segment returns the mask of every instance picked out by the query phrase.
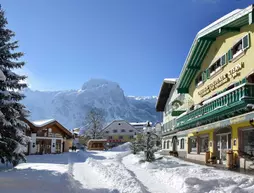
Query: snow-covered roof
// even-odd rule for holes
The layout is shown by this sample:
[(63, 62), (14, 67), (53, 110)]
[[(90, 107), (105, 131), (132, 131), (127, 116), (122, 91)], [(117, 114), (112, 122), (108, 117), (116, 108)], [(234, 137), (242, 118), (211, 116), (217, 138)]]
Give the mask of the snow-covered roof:
[(240, 12), (241, 11), (243, 10), (241, 9), (237, 9), (233, 11), (220, 18), (204, 28), (199, 31), (198, 34), (199, 34), (212, 27), (219, 24), (220, 23), (225, 20)]
[(107, 142), (107, 139), (90, 139), (90, 141), (89, 139), (87, 143), (95, 141), (103, 142)]
[(156, 111), (162, 112), (163, 110), (164, 112), (164, 108), (166, 103), (168, 99), (170, 94), (174, 89), (172, 89), (177, 82), (177, 78), (165, 78), (163, 81), (162, 85), (161, 86), (158, 99), (156, 105)]
[(142, 125), (147, 125), (148, 122), (131, 122), (130, 124), (133, 126)]
[(39, 130), (45, 128), (43, 127), (52, 126), (49, 124), (53, 124), (55, 125), (66, 134), (70, 137), (72, 136), (72, 132), (71, 132), (57, 121), (55, 119), (39, 120), (35, 121), (31, 121), (25, 118), (21, 118), (23, 121), (27, 123), (30, 127), (31, 128), (35, 131)]
[(174, 84), (177, 80), (177, 78), (165, 78), (163, 82), (168, 83)]
[(101, 132), (103, 133), (105, 131), (110, 127), (113, 123), (124, 122), (130, 126), (131, 127), (133, 127), (131, 128), (137, 132), (139, 132), (133, 125), (128, 122), (124, 120), (115, 120), (113, 121), (107, 125), (107, 126), (103, 128)]
[(43, 120), (31, 121), (32, 124), (37, 127), (42, 127), (55, 121), (55, 119), (45, 119), (47, 120)]

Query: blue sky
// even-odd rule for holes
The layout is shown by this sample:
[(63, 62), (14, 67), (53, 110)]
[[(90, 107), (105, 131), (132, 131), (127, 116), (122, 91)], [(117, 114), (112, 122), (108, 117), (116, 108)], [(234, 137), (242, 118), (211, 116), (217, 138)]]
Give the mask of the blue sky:
[(195, 35), (201, 29), (217, 19), (237, 8), (244, 8), (254, 2), (250, 0), (181, 0), (177, 1), (165, 0), (35, 0), (2, 0), (1, 3), (6, 12), (10, 28), (16, 33), (15, 39), (19, 40), (20, 48), (25, 54), (23, 59), (28, 63), (20, 72), (29, 76), (28, 81), (32, 89), (41, 90), (53, 90), (80, 89), (83, 83), (91, 78), (102, 78), (118, 82), (127, 95), (137, 95), (142, 96), (157, 95), (163, 79), (178, 77)]

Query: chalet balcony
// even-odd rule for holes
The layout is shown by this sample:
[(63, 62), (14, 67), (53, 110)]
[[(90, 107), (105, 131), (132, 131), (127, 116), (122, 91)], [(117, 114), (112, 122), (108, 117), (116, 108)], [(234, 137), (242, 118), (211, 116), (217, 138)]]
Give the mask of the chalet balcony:
[(181, 130), (187, 129), (214, 122), (230, 117), (236, 116), (236, 115), (253, 110), (254, 102), (254, 83), (244, 83), (220, 94), (203, 102), (203, 105), (197, 109), (182, 114), (177, 120), (176, 129)]

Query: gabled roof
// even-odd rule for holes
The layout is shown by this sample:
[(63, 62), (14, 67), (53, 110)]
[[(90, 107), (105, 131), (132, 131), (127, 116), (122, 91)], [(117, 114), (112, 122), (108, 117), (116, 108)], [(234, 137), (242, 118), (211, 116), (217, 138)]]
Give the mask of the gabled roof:
[(187, 93), (190, 85), (196, 74), (200, 69), (203, 61), (210, 47), (217, 37), (229, 32), (235, 32), (240, 31), (241, 27), (254, 23), (253, 4), (244, 9), (239, 9), (235, 10), (214, 22), (203, 29), (199, 31), (194, 40), (183, 67), (179, 79), (177, 89), (179, 93)]
[(170, 79), (166, 78), (168, 79), (164, 79), (159, 93), (158, 99), (156, 103), (156, 111), (159, 112), (163, 112), (164, 110), (165, 105), (168, 99), (174, 85), (176, 84), (177, 80), (178, 79)]
[(54, 119), (49, 119), (45, 120), (41, 120), (31, 121), (32, 124), (37, 127), (42, 127), (55, 121)]
[(100, 131), (103, 132), (108, 128), (114, 123), (120, 122), (124, 122), (133, 128), (133, 130), (137, 131), (135, 132), (140, 132), (138, 130), (133, 127), (133, 125), (132, 125), (128, 122), (124, 120), (115, 120), (113, 121), (109, 124), (102, 130)]
[(22, 118), (23, 121), (27, 123), (32, 130), (36, 131), (42, 129), (46, 127), (50, 127), (54, 125), (57, 125), (60, 130), (64, 132), (68, 137), (72, 137), (72, 133), (66, 128), (57, 121), (54, 119), (45, 120), (35, 121), (31, 121), (25, 118)]

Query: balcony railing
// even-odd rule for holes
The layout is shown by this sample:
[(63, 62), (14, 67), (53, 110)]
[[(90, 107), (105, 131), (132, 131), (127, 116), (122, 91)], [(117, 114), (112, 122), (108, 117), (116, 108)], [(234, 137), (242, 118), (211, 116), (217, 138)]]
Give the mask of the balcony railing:
[(188, 113), (178, 118), (176, 128), (179, 129), (186, 129), (212, 122), (217, 121), (226, 117), (234, 116), (237, 113), (244, 112), (242, 111), (248, 110), (247, 107), (248, 104), (254, 104), (254, 84), (248, 83), (243, 84), (222, 93), (214, 97), (203, 102), (203, 106)]

